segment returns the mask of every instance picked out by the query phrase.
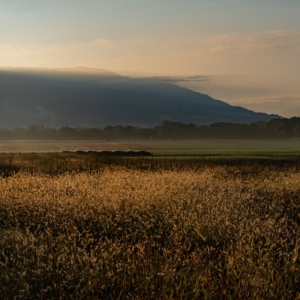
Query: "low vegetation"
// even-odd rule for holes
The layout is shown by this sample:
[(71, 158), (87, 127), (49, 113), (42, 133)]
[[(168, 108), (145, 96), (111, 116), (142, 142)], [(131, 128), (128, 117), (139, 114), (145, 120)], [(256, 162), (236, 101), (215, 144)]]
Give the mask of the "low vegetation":
[(98, 158), (94, 155), (59, 154), (26, 154), (13, 156), (9, 154), (1, 156), (0, 199), (0, 299), (300, 299), (300, 193), (300, 166), (294, 162), (208, 162), (204, 160), (168, 160), (147, 158)]
[(220, 122), (208, 125), (185, 124), (181, 122), (164, 121), (159, 125), (147, 128), (142, 127), (117, 125), (115, 126), (108, 126), (101, 128), (88, 128), (90, 127), (73, 128), (66, 125), (59, 129), (53, 128), (48, 128), (38, 125), (31, 125), (27, 128), (23, 128), (17, 127), (12, 129), (0, 128), (0, 140), (94, 140), (153, 140), (160, 140), (171, 139), (178, 140), (225, 139), (288, 139), (300, 137), (300, 117), (294, 117), (289, 119), (282, 118), (278, 119), (273, 119), (267, 122), (255, 122), (242, 124), (226, 122)]

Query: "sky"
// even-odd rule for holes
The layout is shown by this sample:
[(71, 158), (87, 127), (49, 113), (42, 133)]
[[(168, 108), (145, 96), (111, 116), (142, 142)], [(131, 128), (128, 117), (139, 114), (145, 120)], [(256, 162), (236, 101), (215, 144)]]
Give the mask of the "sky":
[[(46, 67), (50, 68), (82, 66), (105, 69), (124, 75), (135, 77), (160, 76), (181, 77), (186, 79), (176, 83), (235, 105), (242, 106), (253, 110), (279, 114), (287, 117), (300, 115), (300, 0), (294, 0), (157, 0), (0, 0), (0, 66), (27, 67)], [(195, 75), (200, 75), (206, 79), (197, 81), (187, 79)]]

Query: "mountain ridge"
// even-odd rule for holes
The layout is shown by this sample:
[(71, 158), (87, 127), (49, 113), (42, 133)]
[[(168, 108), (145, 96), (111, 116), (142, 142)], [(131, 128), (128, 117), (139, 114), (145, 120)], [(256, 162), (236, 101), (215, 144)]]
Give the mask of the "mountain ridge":
[(94, 69), (83, 67), (65, 68), (60, 71), (43, 70), (37, 69), (33, 72), (25, 68), (20, 71), (16, 69), (5, 70), (0, 68), (0, 127), (27, 126), (31, 124), (36, 124), (54, 127), (58, 127), (67, 123), (71, 126), (87, 126), (96, 127), (110, 125), (131, 125), (144, 127), (156, 125), (165, 120), (176, 121), (186, 123), (193, 123), (197, 125), (224, 122), (246, 123), (260, 121), (267, 121), (281, 116), (254, 112), (241, 107), (233, 106), (223, 101), (214, 99), (208, 95), (199, 93), (170, 83), (158, 82), (152, 79), (136, 79), (125, 77), (103, 69)]

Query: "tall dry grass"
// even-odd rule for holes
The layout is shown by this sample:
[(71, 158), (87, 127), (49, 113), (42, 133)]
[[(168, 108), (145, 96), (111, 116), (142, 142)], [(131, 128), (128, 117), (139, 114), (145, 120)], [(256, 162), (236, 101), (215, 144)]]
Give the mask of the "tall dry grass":
[(276, 167), (250, 164), (242, 166), (203, 164), (198, 165), (179, 162), (157, 162), (161, 166), (153, 168), (141, 165), (135, 170), (132, 164), (119, 166), (107, 164), (96, 170), (81, 171), (75, 170), (54, 175), (35, 171), (23, 171), (0, 178), (0, 299), (300, 299), (300, 262), (299, 258), (300, 236), (300, 174), (297, 166)]

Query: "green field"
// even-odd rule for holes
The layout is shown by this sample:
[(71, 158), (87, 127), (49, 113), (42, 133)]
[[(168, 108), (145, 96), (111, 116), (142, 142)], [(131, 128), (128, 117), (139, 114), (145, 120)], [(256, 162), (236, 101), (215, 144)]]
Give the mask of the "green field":
[(300, 157), (300, 139), (291, 139), (289, 140), (191, 140), (171, 141), (167, 140), (135, 141), (137, 140), (125, 141), (10, 141), (0, 142), (0, 153), (27, 152), (50, 152), (73, 151), (81, 150), (86, 151), (122, 150), (127, 151), (131, 150), (136, 151), (143, 150), (148, 151), (156, 155), (167, 155), (176, 156), (181, 155), (198, 156), (244, 156), (261, 157), (265, 156), (292, 157)]
[(300, 140), (200, 140), (198, 141), (164, 141), (152, 142), (151, 145), (157, 145), (155, 149), (151, 152), (156, 155), (188, 155), (229, 156), (280, 156), (295, 157), (300, 155)]

